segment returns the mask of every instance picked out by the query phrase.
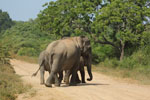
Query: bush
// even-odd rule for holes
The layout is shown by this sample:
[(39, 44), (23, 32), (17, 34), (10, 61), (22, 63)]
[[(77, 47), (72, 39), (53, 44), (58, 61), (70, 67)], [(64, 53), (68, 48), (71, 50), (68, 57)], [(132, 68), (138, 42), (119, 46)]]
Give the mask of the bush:
[(117, 68), (119, 64), (119, 62), (116, 58), (110, 59), (106, 58), (108, 59), (105, 59), (104, 64), (104, 66), (115, 68)]
[(14, 73), (14, 72), (13, 68), (9, 65), (0, 65), (0, 100), (15, 100), (15, 99), (17, 95), (15, 94), (19, 94), (25, 92), (28, 88), (23, 85), (21, 79), (20, 81), (20, 77)]
[(9, 52), (8, 48), (7, 47), (3, 47), (0, 43), (0, 64), (9, 64), (9, 59), (11, 58)]
[(117, 59), (116, 58), (110, 59), (106, 58), (108, 59), (105, 59), (104, 64), (104, 66), (109, 67), (107, 66), (114, 68), (118, 67), (119, 68), (123, 68), (131, 70), (134, 70), (132, 69), (139, 71), (143, 71), (148, 72), (145, 70), (149, 70), (150, 68), (150, 60), (149, 62), (150, 56), (150, 47), (148, 46), (140, 48), (137, 52), (134, 52), (131, 56), (127, 57), (123, 57), (125, 58), (121, 61), (120, 61)]
[(113, 56), (115, 52), (114, 53), (114, 48), (112, 46), (108, 45), (103, 45), (91, 43), (92, 47), (92, 58), (94, 63), (96, 63), (103, 62), (106, 58), (111, 57), (109, 58), (113, 57)]
[(21, 48), (20, 48), (17, 54), (21, 56), (37, 56), (38, 55), (37, 50), (33, 49), (35, 48), (30, 48), (25, 47)]
[(9, 29), (7, 29), (7, 30), (3, 32), (2, 36), (0, 36), (0, 41), (4, 46), (9, 47), (12, 54), (15, 54), (29, 56), (38, 56), (41, 51), (43, 51), (50, 42), (56, 39), (56, 36), (46, 33), (48, 32), (41, 31), (37, 25), (38, 22), (36, 21), (29, 21), (27, 22), (16, 22), (16, 24)]

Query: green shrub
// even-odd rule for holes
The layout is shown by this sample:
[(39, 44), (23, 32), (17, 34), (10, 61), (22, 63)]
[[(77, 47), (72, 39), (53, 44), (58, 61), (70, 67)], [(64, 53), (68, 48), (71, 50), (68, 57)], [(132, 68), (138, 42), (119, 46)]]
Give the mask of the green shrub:
[(17, 54), (21, 56), (37, 56), (38, 55), (37, 51), (33, 48), (22, 47), (24, 48), (20, 48)]
[(119, 64), (119, 62), (116, 58), (110, 59), (106, 58), (108, 59), (105, 59), (104, 64), (104, 66), (115, 68), (117, 68)]
[(9, 59), (11, 58), (9, 52), (8, 47), (5, 47), (0, 44), (0, 64), (9, 64)]
[(93, 63), (97, 63), (102, 62), (107, 58), (109, 57), (113, 57), (113, 56), (115, 52), (114, 53), (114, 48), (112, 46), (108, 45), (103, 45), (92, 43), (91, 42), (92, 48), (92, 55)]
[(119, 61), (119, 67), (122, 68), (133, 69), (136, 63), (133, 58), (132, 60), (132, 58), (133, 57), (126, 57), (128, 58), (124, 58), (120, 63)]
[(105, 59), (104, 64), (104, 66), (108, 67), (117, 68), (115, 67), (122, 68), (123, 68), (131, 70), (135, 70), (143, 72), (146, 72), (147, 74), (147, 70), (150, 70), (150, 60), (149, 62), (150, 56), (150, 46), (145, 46), (147, 47), (144, 47), (140, 49), (136, 52), (134, 52), (131, 56), (125, 57), (124, 58), (122, 61), (117, 60), (119, 59), (114, 58), (108, 59), (109, 58)]
[(0, 100), (15, 100), (15, 99), (17, 95), (15, 94), (19, 94), (25, 92), (29, 87), (30, 86), (25, 87), (22, 83), (22, 81), (21, 81), (19, 76), (15, 74), (13, 68), (9, 65), (2, 65), (1, 63), (0, 68)]
[(0, 37), (0, 41), (5, 47), (9, 47), (12, 54), (15, 54), (29, 56), (38, 56), (43, 49), (45, 49), (48, 44), (52, 41), (56, 39), (56, 36), (49, 34), (46, 32), (40, 30), (37, 24), (39, 22), (35, 21), (29, 21), (27, 22), (16, 22), (16, 24), (9, 29), (8, 29), (5, 31), (3, 33)]

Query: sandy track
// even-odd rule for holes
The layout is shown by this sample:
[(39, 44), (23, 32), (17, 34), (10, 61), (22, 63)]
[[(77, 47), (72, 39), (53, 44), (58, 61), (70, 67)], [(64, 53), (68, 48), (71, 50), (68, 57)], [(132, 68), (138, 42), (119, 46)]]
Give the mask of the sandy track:
[[(21, 76), (25, 83), (30, 84), (34, 87), (33, 88), (32, 91), (36, 91), (36, 93), (33, 92), (33, 93), (29, 91), (29, 93), (19, 95), (17, 99), (18, 100), (150, 100), (150, 86), (145, 86), (141, 85), (133, 84), (126, 83), (122, 81), (113, 80), (113, 79), (107, 76), (97, 73), (93, 73), (94, 79), (90, 82), (86, 81), (88, 82), (85, 84), (80, 84), (77, 86), (71, 86), (67, 87), (63, 84), (61, 84), (61, 87), (58, 87), (48, 88), (43, 85), (40, 85), (39, 74), (35, 77), (31, 77), (32, 74), (37, 70), (38, 66), (37, 64), (31, 64), (26, 62), (13, 59), (12, 61), (11, 59), (11, 64), (12, 64), (17, 74)], [(48, 74), (47, 72), (45, 76), (46, 78), (44, 79), (47, 79)], [(28, 96), (26, 95), (31, 94)]]

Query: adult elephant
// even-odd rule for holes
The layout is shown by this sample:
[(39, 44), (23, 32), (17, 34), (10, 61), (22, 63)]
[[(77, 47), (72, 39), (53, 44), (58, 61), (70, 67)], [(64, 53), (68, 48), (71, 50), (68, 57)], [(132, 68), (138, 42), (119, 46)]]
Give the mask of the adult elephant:
[[(76, 83), (76, 81), (75, 80), (77, 75), (76, 75), (78, 68), (80, 60), (80, 55), (87, 51), (90, 46), (89, 43), (89, 39), (87, 37), (83, 36), (78, 36), (80, 37), (73, 37), (67, 38), (60, 40), (55, 41), (55, 43), (49, 44), (46, 50), (49, 54), (48, 59), (49, 57), (49, 63), (51, 70), (50, 74), (45, 84), (48, 87), (52, 87), (52, 81), (55, 77), (55, 80), (56, 86), (60, 86), (60, 85), (57, 74), (58, 73), (64, 70), (69, 70), (72, 75), (72, 84), (75, 85)], [(69, 84), (69, 77), (68, 75), (66, 82), (66, 84)], [(90, 79), (92, 79), (92, 75), (91, 74)]]
[[(46, 52), (45, 50), (40, 53), (38, 61), (39, 65), (39, 69), (34, 73), (33, 74), (32, 76), (36, 76), (39, 70), (40, 70), (40, 83), (41, 85), (45, 83), (44, 76), (45, 71), (48, 71), (50, 74), (51, 70), (49, 65), (48, 52)], [(63, 77), (63, 72), (60, 72), (59, 75), (59, 80), (61, 83), (61, 81)], [(53, 83), (55, 83), (55, 80), (53, 80)]]
[[(88, 50), (82, 54), (82, 56), (80, 58), (80, 62), (78, 71), (80, 71), (81, 77), (81, 82), (77, 73), (76, 82), (78, 83), (83, 82), (81, 83), (86, 83), (85, 80), (85, 75), (84, 66), (88, 67), (87, 68), (87, 71), (89, 75), (91, 78), (91, 79), (86, 79), (89, 81), (93, 80), (92, 79), (93, 77), (91, 71), (92, 55), (92, 51), (91, 48), (92, 47), (88, 48)], [(66, 78), (68, 74), (67, 70), (66, 72), (64, 81), (66, 81)], [(72, 81), (71, 82), (72, 84)]]
[[(81, 77), (82, 83), (86, 83), (85, 80), (85, 75), (84, 66), (88, 67), (87, 68), (87, 71), (89, 75), (90, 77), (91, 75), (91, 79), (86, 79), (89, 81), (93, 80), (92, 79), (91, 67), (92, 59), (92, 54), (91, 49), (90, 47), (86, 53), (83, 53), (85, 54), (81, 56), (80, 59), (80, 63), (79, 70), (81, 74)], [(77, 80), (79, 80), (79, 78), (77, 75)]]

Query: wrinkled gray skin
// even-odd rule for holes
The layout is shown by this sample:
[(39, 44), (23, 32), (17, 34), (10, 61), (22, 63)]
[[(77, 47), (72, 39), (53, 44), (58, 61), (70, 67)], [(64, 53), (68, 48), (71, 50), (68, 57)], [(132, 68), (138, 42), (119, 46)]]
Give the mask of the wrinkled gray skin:
[[(85, 56), (81, 56), (80, 59), (80, 63), (79, 70), (81, 75), (81, 79), (82, 81), (80, 82), (85, 83), (86, 83), (85, 80), (85, 75), (84, 66), (85, 66), (88, 68), (86, 69), (91, 68), (92, 57), (90, 51), (89, 54)], [(77, 73), (77, 79), (76, 79), (79, 83), (80, 81)], [(88, 76), (92, 75), (92, 73), (87, 73), (90, 75)], [(89, 81), (92, 81), (88, 79), (86, 79)], [(92, 71), (87, 71), (90, 72)]]
[[(58, 73), (64, 70), (69, 70), (70, 72), (68, 73), (72, 73), (72, 85), (76, 85), (76, 81), (75, 80), (77, 75), (76, 74), (79, 66), (80, 58), (81, 54), (87, 51), (89, 47), (88, 41), (89, 42), (88, 38), (87, 38), (83, 36), (79, 37), (73, 37), (60, 40), (55, 41), (48, 45), (47, 49), (46, 47), (46, 52), (48, 52), (49, 56), (48, 55), (49, 63), (51, 70), (50, 74), (45, 84), (48, 87), (52, 87), (52, 82), (54, 78), (55, 80), (55, 84), (56, 86), (60, 86), (60, 83), (58, 79), (57, 73)], [(69, 74), (66, 81), (66, 84), (69, 84)], [(92, 75), (91, 75), (89, 80), (93, 79), (92, 78)], [(87, 70), (89, 71), (92, 69)]]
[(82, 83), (85, 83), (85, 77), (84, 66), (88, 67), (87, 68), (87, 71), (89, 75), (91, 78), (91, 79), (86, 79), (89, 81), (93, 80), (92, 79), (93, 77), (91, 71), (92, 73), (91, 69), (92, 59), (92, 53), (91, 46), (87, 51), (87, 52), (83, 54), (81, 59), (80, 62), (84, 63), (80, 65), (80, 74), (81, 72)]
[[(86, 70), (91, 69), (92, 57), (91, 46), (87, 51), (87, 52), (83, 54), (80, 58), (80, 62), (78, 71), (80, 71), (81, 77), (81, 82), (77, 73), (76, 82), (78, 83), (83, 82), (81, 83), (86, 83), (85, 80), (85, 75), (84, 66), (88, 67), (86, 68), (88, 69)], [(93, 77), (91, 71), (92, 70), (88, 71), (89, 76), (92, 77)], [(65, 74), (65, 75), (65, 79), (67, 76), (66, 75), (69, 75), (67, 74)], [(88, 79), (86, 80), (90, 81), (92, 80)], [(65, 72), (67, 73), (67, 71)], [(71, 80), (72, 80), (72, 79), (71, 78)], [(64, 79), (64, 81), (65, 81), (65, 80)]]
[[(50, 69), (48, 57), (48, 54), (45, 50), (40, 53), (38, 61), (39, 65), (39, 69), (34, 73), (33, 74), (32, 76), (36, 76), (39, 70), (40, 70), (40, 83), (41, 85), (45, 83), (44, 76), (45, 71), (48, 71), (50, 74), (51, 69)], [(61, 75), (62, 73), (63, 72), (59, 73), (59, 81), (61, 81), (63, 77), (63, 75)], [(53, 79), (53, 83), (56, 83), (54, 81)]]

